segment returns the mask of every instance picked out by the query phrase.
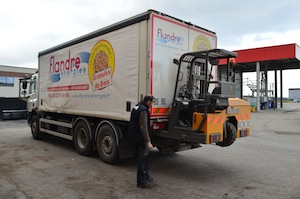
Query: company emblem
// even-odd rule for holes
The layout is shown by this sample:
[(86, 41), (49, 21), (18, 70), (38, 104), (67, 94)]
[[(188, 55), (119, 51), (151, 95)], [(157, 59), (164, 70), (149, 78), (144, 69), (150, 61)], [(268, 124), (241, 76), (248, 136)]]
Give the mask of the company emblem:
[(100, 40), (100, 41), (96, 43), (92, 50), (90, 54), (88, 65), (88, 73), (90, 81), (93, 87), (93, 90), (101, 90), (111, 85), (112, 85), (112, 77), (114, 73), (115, 65), (115, 58), (114, 51), (111, 44), (108, 41), (104, 40)]
[(89, 58), (89, 53), (87, 52), (82, 52), (74, 56), (71, 56), (71, 52), (69, 50), (68, 57), (65, 59), (58, 59), (54, 56), (50, 56), (50, 78), (52, 82), (57, 82), (61, 80), (62, 78), (67, 77), (87, 74), (87, 65)]
[(163, 44), (168, 44), (183, 45), (183, 44), (185, 41), (186, 40), (182, 37), (175, 34), (174, 32), (172, 33), (165, 32), (163, 29), (159, 28), (157, 30), (157, 41), (158, 41)]
[(193, 46), (193, 51), (200, 51), (207, 50), (211, 49), (211, 45), (209, 41), (206, 36), (202, 35), (199, 35), (199, 37), (198, 35), (194, 41)]

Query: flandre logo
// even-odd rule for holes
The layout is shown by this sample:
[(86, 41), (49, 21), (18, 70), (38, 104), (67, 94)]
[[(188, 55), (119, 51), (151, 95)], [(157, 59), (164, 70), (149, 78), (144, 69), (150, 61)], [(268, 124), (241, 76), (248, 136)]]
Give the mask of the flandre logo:
[(186, 41), (185, 40), (183, 37), (179, 36), (177, 36), (174, 32), (172, 33), (165, 32), (162, 28), (158, 28), (157, 31), (157, 35), (156, 33), (157, 39), (158, 41), (165, 44), (169, 44), (184, 45), (182, 44)]
[(115, 64), (115, 58), (113, 49), (111, 45), (108, 41), (104, 40), (101, 40), (97, 43), (96, 43), (91, 52), (88, 64), (89, 71), (88, 69), (89, 78), (93, 88), (93, 90), (101, 90), (111, 85), (112, 85), (112, 77), (114, 72)]
[[(52, 82), (60, 82), (61, 78), (68, 77), (73, 77), (79, 75), (88, 75), (89, 80), (92, 85), (93, 90), (101, 90), (111, 85), (112, 85), (112, 77), (114, 73), (115, 64), (115, 60), (114, 51), (111, 45), (108, 41), (104, 40), (99, 40), (94, 46), (91, 51), (91, 53), (87, 52), (81, 52), (72, 57), (70, 50), (65, 58), (58, 57), (61, 59), (59, 59), (55, 56), (50, 56), (50, 78)], [(67, 86), (65, 87), (59, 87), (60, 91), (64, 89), (68, 91), (73, 90)], [(51, 91), (59, 91), (52, 88), (51, 87)], [(85, 86), (89, 84), (84, 84)]]
[(61, 78), (66, 77), (79, 75), (87, 73), (87, 69), (86, 65), (87, 61), (89, 58), (89, 53), (85, 52), (82, 52), (76, 55), (71, 57), (71, 53), (69, 50), (68, 57), (65, 59), (58, 59), (54, 56), (50, 56), (50, 73), (51, 81), (53, 82), (57, 82), (61, 80)]

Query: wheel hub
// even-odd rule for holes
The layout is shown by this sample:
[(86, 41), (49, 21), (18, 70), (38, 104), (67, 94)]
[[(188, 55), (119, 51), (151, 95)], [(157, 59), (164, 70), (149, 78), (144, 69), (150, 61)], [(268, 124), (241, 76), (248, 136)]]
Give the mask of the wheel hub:
[(106, 135), (105, 135), (102, 142), (102, 148), (105, 153), (110, 154), (112, 151), (112, 145), (113, 147), (112, 143), (112, 140), (110, 136)]

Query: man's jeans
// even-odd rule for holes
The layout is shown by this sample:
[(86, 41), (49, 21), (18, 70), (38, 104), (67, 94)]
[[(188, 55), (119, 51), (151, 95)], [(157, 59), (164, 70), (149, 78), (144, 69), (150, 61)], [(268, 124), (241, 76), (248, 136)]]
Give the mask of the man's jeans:
[(144, 185), (148, 183), (149, 181), (148, 165), (149, 157), (149, 151), (147, 146), (146, 143), (141, 144), (137, 145), (137, 184), (140, 185)]

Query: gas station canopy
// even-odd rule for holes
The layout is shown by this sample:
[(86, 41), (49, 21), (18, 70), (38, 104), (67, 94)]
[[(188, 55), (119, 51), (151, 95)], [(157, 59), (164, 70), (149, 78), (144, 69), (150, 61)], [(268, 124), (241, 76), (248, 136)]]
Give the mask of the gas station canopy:
[(268, 70), (273, 70), (300, 69), (300, 47), (296, 44), (287, 44), (285, 45), (274, 46), (266, 47), (249, 49), (233, 51), (238, 53), (238, 57), (236, 59), (236, 64), (235, 69), (242, 72), (256, 72), (256, 62), (265, 63), (268, 65)]
[[(256, 72), (256, 86), (255, 90), (258, 96), (268, 96), (268, 78), (267, 71), (275, 71), (275, 96), (274, 100), (277, 108), (277, 70), (281, 71), (280, 72), (280, 95), (281, 107), (282, 109), (283, 95), (283, 76), (282, 71), (289, 69), (300, 69), (300, 47), (295, 43), (293, 44), (289, 44), (257, 48), (240, 50), (233, 51), (239, 55), (235, 59), (236, 64), (234, 68), (235, 73), (239, 75), (237, 76), (242, 80), (244, 72)], [(259, 111), (261, 100), (259, 97), (257, 97), (257, 110)], [(242, 85), (244, 81), (240, 81), (240, 90), (242, 92), (238, 95), (241, 97), (243, 96)], [(225, 64), (225, 60), (221, 60), (220, 64), (221, 66)], [(261, 79), (262, 76), (265, 79)]]

